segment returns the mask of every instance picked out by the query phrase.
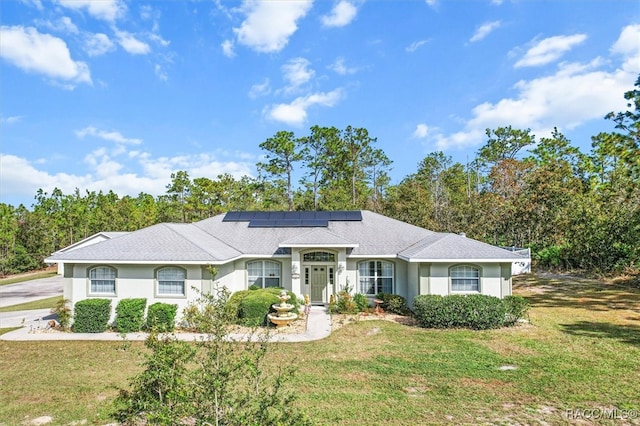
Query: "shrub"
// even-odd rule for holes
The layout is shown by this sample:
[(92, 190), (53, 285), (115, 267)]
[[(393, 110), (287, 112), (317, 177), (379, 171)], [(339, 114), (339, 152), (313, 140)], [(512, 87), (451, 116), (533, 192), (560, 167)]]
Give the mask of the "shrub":
[(111, 299), (94, 298), (82, 300), (77, 302), (74, 307), (74, 322), (72, 327), (72, 331), (78, 333), (98, 333), (106, 331), (111, 312)]
[(505, 325), (513, 325), (519, 320), (523, 318), (528, 314), (529, 306), (529, 302), (522, 296), (511, 295), (503, 298), (503, 302), (505, 307)]
[(51, 310), (51, 312), (57, 315), (58, 321), (62, 330), (67, 331), (69, 327), (71, 320), (72, 315), (70, 307), (67, 305), (71, 302), (67, 299), (62, 299), (55, 303), (57, 304)]
[(376, 298), (383, 301), (381, 307), (384, 311), (401, 315), (410, 315), (411, 311), (407, 305), (406, 299), (400, 295), (387, 293), (379, 293)]
[(251, 291), (241, 300), (239, 310), (239, 316), (241, 324), (251, 327), (265, 325), (266, 323), (266, 315), (271, 311), (271, 305), (279, 302), (279, 300), (273, 292), (265, 290), (261, 290)]
[(365, 294), (358, 293), (353, 296), (353, 300), (356, 305), (359, 312), (363, 312), (367, 311), (370, 307), (369, 301)]
[(450, 295), (446, 296), (432, 295), (422, 295), (415, 298), (414, 303), (414, 312), (419, 322), (423, 327), (432, 328), (459, 328), (484, 329), (497, 328), (503, 325), (505, 317), (505, 307), (503, 301), (496, 297), (476, 294), (474, 295)]
[(225, 312), (229, 318), (233, 322), (238, 322), (240, 315), (240, 306), (244, 298), (248, 295), (250, 291), (255, 291), (253, 290), (242, 290), (234, 293), (231, 296), (228, 300), (225, 305)]
[(125, 333), (140, 331), (144, 322), (144, 314), (147, 302), (146, 298), (127, 298), (119, 301), (118, 305), (116, 307), (116, 315), (115, 322), (118, 332)]
[(170, 304), (158, 302), (148, 306), (147, 319), (147, 328), (158, 332), (170, 332), (174, 330), (175, 326), (175, 319), (178, 306), (175, 304)]

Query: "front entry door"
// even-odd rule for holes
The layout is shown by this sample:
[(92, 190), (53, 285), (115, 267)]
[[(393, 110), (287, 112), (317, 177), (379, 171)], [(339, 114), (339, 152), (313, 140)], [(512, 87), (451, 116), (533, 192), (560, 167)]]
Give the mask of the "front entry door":
[(310, 298), (312, 303), (322, 303), (326, 302), (325, 297), (326, 293), (327, 281), (327, 272), (325, 266), (310, 266), (310, 276), (311, 294)]

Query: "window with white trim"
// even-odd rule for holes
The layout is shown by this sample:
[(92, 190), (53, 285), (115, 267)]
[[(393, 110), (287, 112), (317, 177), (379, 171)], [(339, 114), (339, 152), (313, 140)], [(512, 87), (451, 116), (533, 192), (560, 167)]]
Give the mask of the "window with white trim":
[(451, 287), (451, 292), (480, 292), (480, 270), (476, 267), (468, 265), (458, 265), (450, 268)]
[(248, 282), (248, 286), (255, 285), (262, 288), (269, 287), (281, 287), (281, 265), (277, 262), (267, 260), (251, 261), (247, 263)]
[(367, 295), (376, 295), (379, 293), (393, 293), (394, 285), (394, 264), (387, 261), (381, 261), (366, 261), (358, 263), (360, 293)]
[(103, 266), (91, 268), (89, 272), (90, 288), (90, 293), (95, 294), (105, 294), (116, 295), (116, 271), (114, 268)]
[(158, 295), (183, 296), (185, 295), (185, 285), (186, 273), (184, 269), (173, 267), (168, 267), (157, 270)]

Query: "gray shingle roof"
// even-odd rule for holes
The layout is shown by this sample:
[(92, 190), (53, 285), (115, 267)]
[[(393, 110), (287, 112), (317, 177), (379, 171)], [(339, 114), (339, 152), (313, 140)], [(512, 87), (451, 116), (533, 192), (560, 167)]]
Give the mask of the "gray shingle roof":
[(327, 227), (311, 228), (280, 227), (270, 228), (249, 226), (248, 222), (223, 221), (224, 213), (192, 224), (161, 224), (152, 226), (72, 251), (55, 253), (46, 261), (51, 262), (141, 262), (145, 263), (158, 262), (224, 263), (239, 257), (270, 256), (277, 252), (280, 247), (310, 246), (314, 244), (326, 247), (330, 245), (353, 248), (349, 257), (398, 257), (410, 261), (434, 261), (450, 259), (509, 261), (523, 258), (518, 255), (502, 249), (454, 234), (437, 233), (368, 211), (362, 211), (362, 221), (330, 221)]

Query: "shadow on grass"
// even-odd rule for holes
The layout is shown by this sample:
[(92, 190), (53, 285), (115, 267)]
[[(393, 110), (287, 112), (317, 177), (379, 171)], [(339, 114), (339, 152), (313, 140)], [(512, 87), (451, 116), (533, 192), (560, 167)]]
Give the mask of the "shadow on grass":
[(514, 283), (514, 288), (525, 297), (535, 307), (557, 307), (587, 309), (599, 311), (618, 310), (628, 309), (633, 310), (640, 310), (640, 293), (638, 289), (607, 284), (597, 280), (567, 276), (568, 277), (542, 278), (533, 275), (520, 278)]
[(605, 322), (585, 321), (581, 321), (571, 324), (561, 324), (562, 331), (569, 334), (577, 336), (596, 338), (605, 338), (614, 339), (624, 343), (636, 346), (640, 346), (640, 327), (633, 325), (618, 325)]

